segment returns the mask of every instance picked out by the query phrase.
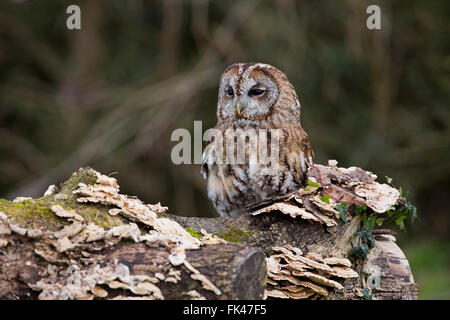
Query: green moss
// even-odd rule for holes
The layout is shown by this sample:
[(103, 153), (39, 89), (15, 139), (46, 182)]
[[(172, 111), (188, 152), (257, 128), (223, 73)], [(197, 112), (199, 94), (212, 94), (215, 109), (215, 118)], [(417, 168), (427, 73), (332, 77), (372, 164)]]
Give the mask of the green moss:
[(104, 228), (109, 228), (123, 224), (123, 220), (117, 216), (112, 216), (108, 214), (109, 207), (98, 204), (90, 204), (70, 203), (70, 205), (62, 201), (55, 201), (54, 199), (46, 197), (46, 199), (42, 198), (31, 200), (27, 200), (20, 202), (13, 202), (0, 199), (0, 210), (12, 218), (13, 223), (17, 224), (22, 227), (31, 228), (45, 227), (52, 231), (56, 230), (69, 223), (66, 219), (56, 216), (50, 208), (54, 205), (59, 205), (68, 210), (73, 210), (83, 217), (87, 223), (94, 223)]
[[(97, 181), (97, 176), (93, 170), (86, 168), (81, 168), (73, 173), (71, 177), (65, 182), (60, 185), (59, 189), (58, 202), (54, 203), (60, 205), (66, 209), (73, 209), (85, 219), (88, 223), (92, 222), (104, 228), (111, 228), (111, 227), (123, 224), (123, 220), (118, 216), (112, 216), (108, 214), (109, 207), (105, 205), (80, 203), (77, 200), (77, 195), (73, 194), (73, 191), (77, 189), (79, 183), (84, 183), (87, 185), (94, 185)], [(52, 194), (51, 199), (56, 198)]]
[(97, 180), (97, 176), (92, 169), (88, 169), (81, 168), (74, 172), (68, 180), (61, 184), (59, 188), (61, 193), (65, 194), (69, 198), (73, 197), (72, 191), (78, 188), (78, 183), (84, 183), (88, 185), (94, 185)]
[(92, 204), (78, 203), (76, 195), (72, 193), (78, 186), (80, 182), (90, 185), (96, 184), (97, 177), (93, 171), (89, 169), (80, 169), (72, 175), (70, 179), (60, 185), (58, 194), (49, 195), (36, 199), (26, 200), (19, 202), (11, 202), (0, 198), (0, 210), (12, 218), (12, 222), (22, 227), (29, 228), (36, 228), (43, 227), (52, 231), (57, 230), (70, 223), (67, 219), (61, 218), (55, 215), (51, 209), (52, 205), (59, 205), (68, 210), (73, 210), (83, 217), (87, 223), (94, 223), (104, 228), (109, 228), (123, 224), (123, 219), (118, 216), (112, 216), (108, 214), (109, 207), (101, 204)]
[(230, 230), (216, 233), (216, 235), (227, 241), (235, 243), (245, 242), (249, 240), (252, 235), (256, 234), (257, 233), (246, 229), (237, 227), (230, 225), (224, 225)]
[(123, 224), (124, 220), (118, 216), (111, 216), (108, 212), (109, 208), (106, 206), (97, 204), (83, 205), (79, 204), (75, 206), (74, 210), (84, 218), (87, 222), (91, 222), (96, 224), (106, 229)]
[(192, 236), (198, 239), (200, 239), (204, 236), (201, 233), (195, 230), (191, 227), (187, 228), (184, 229)]
[(22, 227), (29, 228), (36, 228), (44, 226), (48, 229), (53, 231), (68, 223), (64, 219), (57, 217), (51, 210), (49, 205), (41, 201), (26, 200), (19, 202), (13, 202), (2, 199), (0, 199), (0, 210), (11, 217), (13, 223), (17, 224)]

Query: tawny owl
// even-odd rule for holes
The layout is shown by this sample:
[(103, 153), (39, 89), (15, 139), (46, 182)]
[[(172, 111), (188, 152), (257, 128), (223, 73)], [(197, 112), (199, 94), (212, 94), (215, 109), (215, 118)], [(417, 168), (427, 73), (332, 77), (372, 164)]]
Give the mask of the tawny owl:
[[(221, 216), (234, 216), (247, 213), (246, 208), (278, 195), (283, 195), (304, 186), (305, 172), (312, 163), (313, 152), (309, 138), (301, 125), (301, 106), (294, 88), (283, 72), (268, 64), (256, 63), (237, 63), (228, 67), (222, 74), (218, 96), (217, 113), (218, 122), (211, 140), (204, 149), (202, 161), (202, 173), (207, 182), (208, 196)], [(238, 139), (243, 137), (246, 145), (239, 150)], [(267, 164), (268, 156), (272, 160)], [(262, 170), (271, 167), (270, 171)], [(262, 149), (268, 151), (259, 153)], [(273, 145), (274, 149), (268, 148)]]

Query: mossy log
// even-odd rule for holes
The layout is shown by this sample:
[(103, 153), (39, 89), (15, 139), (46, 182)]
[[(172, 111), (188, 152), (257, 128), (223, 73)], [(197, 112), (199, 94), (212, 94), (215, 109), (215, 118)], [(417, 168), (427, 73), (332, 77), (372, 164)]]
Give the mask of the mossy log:
[[(349, 217), (349, 222), (330, 225), (316, 223), (277, 212), (263, 212), (259, 214), (225, 218), (189, 218), (168, 214), (158, 205), (150, 208), (158, 214), (151, 223), (145, 218), (116, 213), (126, 211), (131, 202), (126, 202), (120, 209), (105, 200), (99, 201), (88, 195), (82, 203), (80, 193), (74, 193), (82, 184), (88, 188), (97, 184), (100, 175), (89, 167), (77, 170), (66, 182), (48, 190), (43, 197), (36, 199), (19, 198), (14, 201), (0, 200), (0, 299), (229, 299), (263, 299), (267, 280), (266, 260), (287, 243), (299, 251), (325, 257), (348, 258), (352, 246), (351, 239), (362, 223), (358, 216)], [(378, 299), (417, 299), (417, 291), (406, 259), (392, 237), (380, 234), (376, 236), (375, 246), (365, 260), (353, 262), (352, 267), (360, 276), (340, 280), (341, 288), (315, 294), (311, 298), (338, 299), (361, 299), (368, 296), (362, 293), (365, 288), (371, 288), (371, 297)], [(175, 238), (165, 231), (169, 220), (175, 223)], [(180, 245), (186, 233), (191, 239), (188, 245)], [(98, 189), (109, 192), (105, 184)], [(125, 201), (134, 201), (135, 197), (127, 197)], [(180, 224), (185, 234), (176, 228)], [(304, 197), (303, 204), (310, 205)]]

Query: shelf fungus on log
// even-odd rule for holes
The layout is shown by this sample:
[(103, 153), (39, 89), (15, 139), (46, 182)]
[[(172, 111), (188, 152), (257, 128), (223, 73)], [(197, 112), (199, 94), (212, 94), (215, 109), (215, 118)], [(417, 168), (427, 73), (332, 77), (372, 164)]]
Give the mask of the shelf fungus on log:
[[(406, 259), (391, 237), (375, 236), (375, 246), (363, 262), (352, 262), (348, 259), (352, 248), (351, 237), (361, 226), (361, 217), (347, 211), (344, 223), (342, 214), (335, 206), (341, 202), (354, 206), (365, 205), (375, 212), (382, 212), (397, 202), (399, 195), (394, 188), (375, 182), (376, 176), (359, 168), (338, 168), (336, 162), (330, 162), (328, 166), (314, 165), (307, 174), (312, 185), (284, 196), (270, 199), (248, 209), (251, 214), (234, 217), (202, 218), (177, 216), (168, 213), (168, 208), (158, 204), (148, 204), (135, 197), (122, 194), (116, 179), (102, 174), (90, 168), (81, 168), (69, 179), (58, 186), (50, 186), (41, 199), (19, 198), (14, 201), (0, 200), (0, 299), (277, 299), (361, 299), (364, 288), (371, 287), (374, 299), (417, 299), (417, 291)], [(374, 281), (373, 274), (380, 274)]]
[[(269, 212), (278, 211), (294, 218), (299, 217), (299, 218), (326, 225), (328, 227), (332, 227), (337, 225), (337, 220), (341, 219), (341, 214), (335, 207), (341, 202), (356, 206), (365, 205), (378, 213), (385, 213), (389, 208), (397, 203), (399, 196), (398, 190), (386, 184), (381, 184), (375, 181), (376, 175), (357, 167), (345, 168), (340, 168), (336, 166), (337, 162), (331, 163), (335, 166), (328, 166), (316, 165), (310, 168), (307, 174), (307, 179), (314, 182), (307, 187), (297, 190), (287, 195), (274, 198), (249, 208), (253, 215)], [(345, 219), (350, 219), (353, 217), (347, 215)], [(317, 181), (321, 181), (320, 185)]]
[[(243, 245), (230, 244), (217, 236), (204, 231), (195, 237), (177, 222), (161, 215), (168, 209), (158, 204), (146, 204), (135, 197), (120, 194), (116, 179), (101, 174), (92, 169), (80, 169), (58, 188), (54, 187), (40, 199), (19, 199), (15, 203), (0, 199), (0, 299), (7, 299), (223, 299), (237, 299), (262, 298), (264, 289), (265, 269), (264, 253), (260, 250)], [(250, 289), (245, 291), (241, 288), (246, 287)], [(258, 271), (252, 272), (254, 266)]]
[[(319, 254), (310, 252), (304, 256), (301, 250), (288, 244), (282, 247), (273, 247), (272, 250), (278, 253), (266, 258), (268, 273), (267, 287), (265, 293), (267, 297), (281, 298), (304, 299), (309, 298), (313, 299), (328, 296), (330, 288), (343, 289), (343, 285), (338, 281), (342, 279), (353, 278), (358, 278), (359, 274), (350, 267), (351, 263), (348, 259), (329, 257), (325, 259)], [(325, 261), (330, 263), (329, 265)]]

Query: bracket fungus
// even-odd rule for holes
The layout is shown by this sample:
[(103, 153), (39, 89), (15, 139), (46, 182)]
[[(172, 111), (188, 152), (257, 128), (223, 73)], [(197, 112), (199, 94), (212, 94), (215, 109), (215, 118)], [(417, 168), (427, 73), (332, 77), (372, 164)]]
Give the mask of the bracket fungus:
[(280, 298), (305, 299), (314, 296), (317, 298), (328, 295), (330, 288), (340, 289), (344, 288), (339, 280), (350, 278), (358, 278), (360, 275), (351, 268), (351, 262), (345, 258), (338, 258), (330, 257), (324, 258), (319, 254), (311, 252), (303, 256), (301, 249), (286, 245), (282, 247), (272, 247), (273, 251), (280, 252), (266, 258), (268, 274), (267, 288), (265, 294), (267, 297)]
[[(375, 181), (376, 175), (357, 167), (343, 168), (337, 167), (337, 161), (330, 160), (332, 166), (328, 166), (316, 165), (310, 168), (307, 174), (307, 178), (311, 181), (310, 185), (305, 188), (299, 189), (284, 196), (280, 196), (273, 199), (249, 208), (253, 215), (264, 213), (277, 211), (287, 215), (293, 218), (299, 218), (307, 220), (313, 223), (317, 222), (328, 227), (333, 227), (337, 225), (342, 214), (335, 208), (339, 203), (343, 202), (349, 205), (365, 205), (378, 213), (385, 213), (389, 208), (397, 203), (399, 196), (398, 190), (386, 184), (381, 184)], [(345, 219), (351, 219), (351, 216), (346, 215)], [(316, 182), (321, 181), (322, 185)]]
[[(375, 182), (376, 176), (359, 168), (339, 168), (336, 161), (330, 161), (328, 166), (315, 165), (306, 173), (311, 185), (286, 195), (270, 199), (248, 209), (251, 214), (234, 217), (205, 218), (183, 217), (168, 214), (168, 208), (159, 204), (148, 204), (135, 197), (122, 194), (116, 179), (89, 168), (80, 169), (67, 181), (58, 186), (50, 186), (41, 199), (18, 198), (13, 202), (0, 199), (0, 250), (6, 254), (0, 256), (0, 280), (12, 284), (7, 288), (0, 288), (0, 298), (11, 299), (22, 296), (43, 299), (191, 299), (195, 300), (212, 299), (326, 299), (361, 298), (364, 273), (348, 259), (352, 247), (351, 238), (361, 224), (361, 219), (349, 210), (342, 212), (337, 206), (343, 202), (350, 206), (365, 206), (377, 214), (383, 213), (398, 202), (399, 194), (396, 188)], [(401, 256), (401, 251), (390, 238), (378, 237), (373, 252), (369, 254), (364, 262), (364, 270), (380, 269), (381, 275), (398, 277), (397, 281), (391, 281), (389, 289), (400, 297), (414, 297), (413, 280), (405, 258), (401, 270), (392, 261)], [(383, 282), (377, 288), (382, 292)]]

